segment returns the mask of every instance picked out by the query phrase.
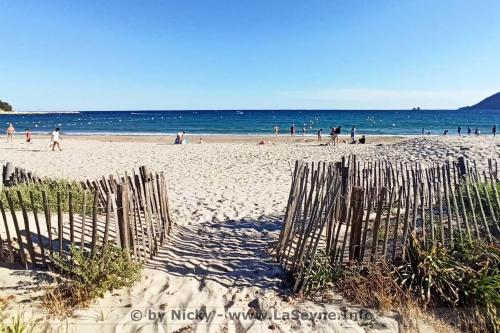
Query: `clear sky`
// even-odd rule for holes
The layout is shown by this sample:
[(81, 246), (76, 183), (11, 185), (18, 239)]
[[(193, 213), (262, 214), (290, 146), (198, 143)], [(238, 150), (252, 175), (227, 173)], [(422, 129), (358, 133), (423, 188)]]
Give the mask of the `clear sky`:
[(378, 108), (453, 108), (474, 103), (500, 89), (500, 0), (359, 1), (351, 0), (333, 1), (213, 0), (81, 1), (18, 1), (0, 0), (0, 99), (8, 101), (18, 110), (222, 109), (335, 108), (361, 109)]

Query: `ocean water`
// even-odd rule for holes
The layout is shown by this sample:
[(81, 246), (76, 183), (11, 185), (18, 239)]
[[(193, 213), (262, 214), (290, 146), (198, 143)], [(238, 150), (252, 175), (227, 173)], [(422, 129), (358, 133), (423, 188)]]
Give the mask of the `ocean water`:
[(298, 135), (304, 126), (307, 134), (315, 135), (318, 129), (323, 129), (324, 134), (328, 133), (331, 126), (342, 126), (344, 134), (348, 134), (352, 125), (357, 126), (357, 134), (376, 135), (419, 135), (423, 127), (432, 134), (441, 134), (447, 128), (450, 135), (456, 134), (458, 125), (462, 126), (462, 133), (466, 132), (468, 125), (474, 131), (477, 126), (484, 133), (490, 133), (493, 124), (500, 123), (500, 110), (426, 110), (417, 111), (409, 110), (275, 110), (230, 110), (216, 111), (200, 110), (198, 111), (87, 111), (67, 113), (48, 112), (40, 113), (0, 114), (0, 122), (5, 128), (10, 121), (19, 133), (29, 128), (35, 133), (48, 133), (55, 127), (60, 127), (63, 134), (76, 135), (108, 134), (117, 135), (156, 135), (173, 134), (183, 130), (188, 134), (227, 134), (254, 135), (273, 134), (273, 126), (279, 126), (282, 134), (289, 134), (292, 123), (296, 125)]

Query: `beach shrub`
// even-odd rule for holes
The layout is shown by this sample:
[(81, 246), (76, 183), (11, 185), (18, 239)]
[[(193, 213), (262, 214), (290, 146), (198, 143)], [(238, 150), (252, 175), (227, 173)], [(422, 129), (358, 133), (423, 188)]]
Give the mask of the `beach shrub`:
[(393, 263), (380, 262), (358, 264), (354, 263), (347, 263), (333, 267), (330, 258), (326, 253), (319, 251), (307, 275), (306, 296), (313, 296), (321, 291), (323, 297), (331, 288), (348, 300), (359, 305), (385, 312), (392, 310), (400, 313), (400, 324), (407, 329), (418, 326), (418, 321), (424, 321), (440, 327), (458, 327), (461, 331), (476, 332), (500, 332), (500, 246), (496, 243), (490, 244), (477, 240), (455, 238), (454, 248), (446, 247), (438, 242), (426, 247), (418, 240), (415, 234), (410, 234), (405, 258)]
[[(500, 247), (496, 244), (486, 244), (479, 241), (466, 238), (457, 240), (454, 248), (447, 248), (438, 243), (434, 244), (429, 248), (425, 248), (417, 238), (412, 235), (408, 247), (408, 257), (396, 267), (393, 272), (396, 282), (415, 297), (424, 307), (445, 309), (450, 308), (455, 324), (468, 331), (484, 330), (494, 332), (500, 332), (500, 321), (498, 317), (498, 309), (500, 309)], [(460, 319), (456, 320), (457, 314)]]
[[(43, 182), (29, 183), (20, 183), (8, 188), (4, 188), (0, 196), (0, 200), (5, 208), (9, 207), (5, 192), (9, 192), (14, 206), (15, 211), (21, 209), (17, 193), (17, 191), (20, 191), (25, 207), (29, 210), (31, 210), (30, 192), (32, 192), (34, 197), (35, 206), (38, 212), (43, 214), (44, 210), (42, 194), (45, 191), (48, 200), (50, 211), (54, 213), (57, 212), (57, 192), (61, 193), (61, 202), (62, 212), (69, 212), (69, 193), (72, 192), (73, 206), (74, 213), (81, 213), (83, 205), (84, 188), (79, 182), (60, 179), (57, 180), (44, 180)], [(93, 195), (87, 190), (86, 201), (86, 211), (88, 215), (91, 211), (93, 203)]]
[(119, 248), (112, 242), (103, 247), (97, 247), (95, 252), (92, 256), (88, 251), (82, 251), (76, 246), (70, 247), (70, 255), (61, 257), (55, 255), (53, 259), (56, 270), (62, 273), (63, 278), (57, 286), (49, 289), (45, 292), (42, 302), (52, 316), (65, 317), (71, 314), (76, 308), (90, 305), (92, 301), (103, 296), (108, 291), (125, 287), (130, 287), (141, 278), (142, 265), (130, 259), (127, 250)]

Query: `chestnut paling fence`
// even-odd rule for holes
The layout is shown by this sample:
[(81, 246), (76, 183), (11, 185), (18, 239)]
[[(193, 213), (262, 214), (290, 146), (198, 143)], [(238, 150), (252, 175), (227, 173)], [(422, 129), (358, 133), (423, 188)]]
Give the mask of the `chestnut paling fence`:
[(500, 235), (499, 221), (500, 207), (498, 168), (496, 160), (489, 160), (487, 168), (480, 173), (475, 162), (470, 163), (463, 158), (450, 162), (424, 164), (418, 163), (392, 163), (388, 161), (373, 161), (361, 163), (355, 156), (350, 156), (337, 163), (312, 163), (296, 162), (283, 226), (277, 243), (273, 252), (279, 262), (294, 278), (294, 291), (300, 291), (308, 287), (308, 279), (317, 256), (326, 256), (333, 267), (355, 262), (360, 264), (382, 260), (393, 262), (405, 258), (409, 237), (415, 237), (426, 247), (438, 242), (451, 248), (457, 240), (465, 237), (490, 242), (498, 242)]
[[(137, 173), (105, 177), (98, 180), (80, 182), (84, 189), (83, 198), (77, 205), (74, 201), (74, 194), (69, 186), (62, 196), (60, 189), (51, 190), (50, 184), (55, 180), (37, 177), (22, 169), (4, 166), (3, 185), (12, 185), (25, 182), (47, 184), (48, 191), (29, 191), (29, 201), (20, 191), (7, 190), (0, 193), (5, 199), (6, 205), (0, 201), (1, 222), (0, 227), (0, 261), (30, 265), (50, 266), (54, 255), (67, 256), (72, 245), (93, 254), (99, 248), (113, 242), (119, 247), (127, 249), (131, 259), (145, 262), (154, 257), (159, 247), (163, 245), (172, 226), (168, 203), (167, 186), (164, 174), (151, 172), (145, 167), (140, 167)], [(49, 191), (57, 191), (55, 195)]]

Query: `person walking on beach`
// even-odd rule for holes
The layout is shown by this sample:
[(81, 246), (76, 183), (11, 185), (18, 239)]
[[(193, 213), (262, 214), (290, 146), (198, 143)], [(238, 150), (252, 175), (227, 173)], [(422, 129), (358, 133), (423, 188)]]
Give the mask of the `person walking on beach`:
[(468, 131), (467, 129), (468, 136), (470, 136), (472, 131), (469, 125), (468, 127)]
[(496, 136), (496, 132), (497, 128), (496, 130), (496, 124), (494, 124), (492, 129), (492, 133), (495, 138)]
[(29, 128), (25, 130), (25, 142), (27, 143), (31, 143), (32, 138), (32, 134)]
[(60, 152), (62, 150), (60, 146), (60, 141), (62, 140), (60, 136), (60, 128), (57, 127), (52, 133), (51, 135), (52, 151), (55, 151), (55, 147), (57, 146)]
[(7, 134), (7, 142), (13, 142), (13, 134), (15, 133), (15, 129), (12, 123), (9, 123), (9, 125), (6, 132)]
[(339, 137), (341, 133), (341, 126), (338, 126), (334, 131), (334, 145), (339, 144)]
[(302, 136), (305, 136), (306, 132), (306, 128), (304, 125), (302, 128)]
[(322, 129), (319, 129), (317, 133), (317, 135), (318, 141), (322, 141)]
[(292, 125), (290, 129), (291, 136), (295, 136), (296, 130), (295, 124), (292, 124)]
[(350, 143), (355, 143), (355, 134), (356, 130), (355, 126), (352, 126), (351, 132), (351, 136), (352, 142)]
[(461, 126), (458, 126), (458, 130), (457, 131), (459, 136), (461, 136)]

